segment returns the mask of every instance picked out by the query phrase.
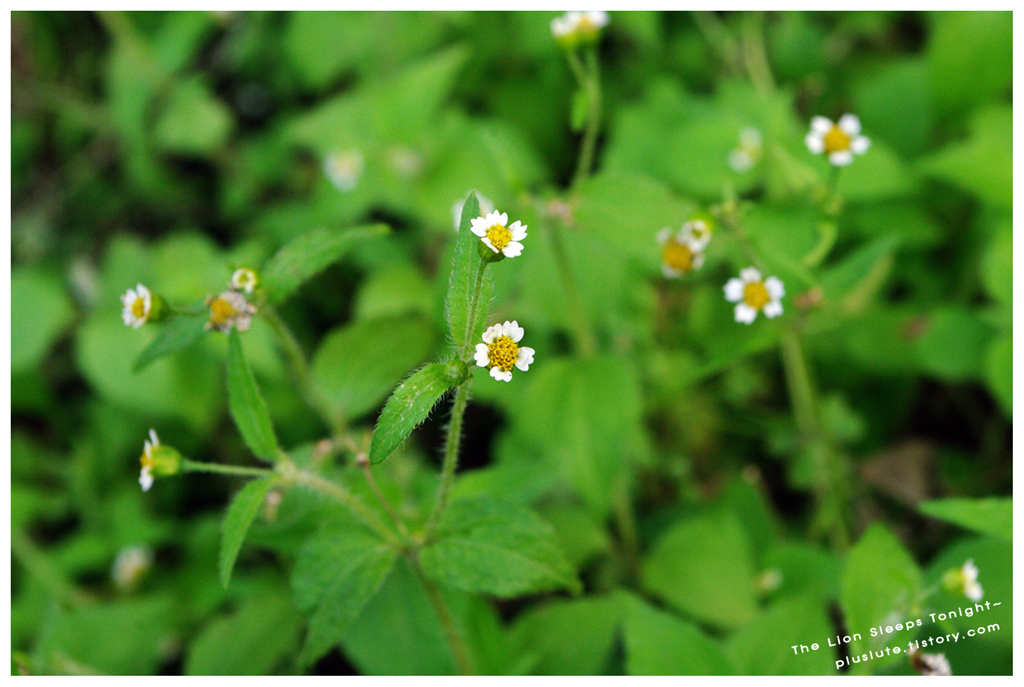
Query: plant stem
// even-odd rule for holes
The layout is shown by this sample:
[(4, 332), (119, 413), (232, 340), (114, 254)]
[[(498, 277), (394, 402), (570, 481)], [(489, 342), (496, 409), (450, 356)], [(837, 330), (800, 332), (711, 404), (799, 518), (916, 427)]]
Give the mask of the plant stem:
[(425, 528), (425, 539), (427, 542), (439, 523), (447, 504), (457, 465), (463, 419), (469, 396), (469, 379), (457, 387), (452, 407), (451, 416), (448, 426), (440, 483), (435, 505)]
[(306, 470), (296, 469), (293, 463), (286, 469), (282, 473), (286, 481), (310, 488), (335, 500), (348, 509), (359, 521), (397, 549), (403, 547), (403, 542), (381, 522), (380, 518), (364, 504), (360, 498), (341, 485)]
[(472, 357), (472, 353), (475, 347), (475, 341), (474, 334), (471, 330), (477, 318), (481, 288), (488, 263), (481, 259), (478, 268), (474, 284), (473, 295), (471, 301), (466, 323), (467, 329), (465, 334), (463, 347), (459, 357), (468, 364)]
[(409, 534), (405, 525), (398, 516), (396, 512), (381, 490), (374, 476), (369, 462), (365, 453), (357, 454), (356, 462), (360, 467), (374, 496), (388, 515), (397, 530), (403, 539), (408, 540)]
[[(588, 96), (588, 116), (577, 167), (571, 186), (574, 191), (578, 190), (579, 186), (590, 174), (594, 159), (597, 138), (600, 129), (601, 111), (602, 104), (600, 70), (596, 46), (591, 44), (586, 51), (586, 68), (583, 72), (581, 87), (585, 88)], [(572, 57), (570, 64), (575, 57), (575, 53), (570, 53)]]
[(277, 474), (272, 470), (263, 468), (259, 468), (198, 462), (184, 459), (182, 461), (182, 470), (185, 472), (200, 472), (253, 477), (265, 477)]
[(470, 661), (469, 656), (456, 627), (448, 606), (436, 585), (424, 575), (417, 560), (413, 557), (410, 561), (417, 576), (423, 585), (438, 615), (454, 658), (456, 666), (461, 675), (472, 675), (476, 673)]
[(575, 284), (564, 243), (561, 228), (556, 221), (549, 225), (553, 252), (565, 293), (565, 302), (569, 316), (574, 320), (572, 332), (576, 350), (582, 357), (587, 358), (591, 357), (596, 353), (597, 347), (592, 328), (588, 322), (587, 313)]

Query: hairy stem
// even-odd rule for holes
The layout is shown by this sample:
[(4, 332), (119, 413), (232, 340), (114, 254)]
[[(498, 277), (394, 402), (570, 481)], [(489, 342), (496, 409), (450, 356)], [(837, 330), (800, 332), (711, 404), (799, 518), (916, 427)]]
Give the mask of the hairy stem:
[(275, 474), (274, 470), (260, 468), (199, 462), (183, 459), (182, 464), (182, 470), (185, 472), (200, 472), (253, 477), (265, 477)]
[(579, 186), (590, 174), (593, 164), (597, 139), (600, 128), (602, 101), (600, 71), (596, 46), (592, 45), (587, 47), (586, 56), (586, 66), (581, 87), (586, 90), (588, 101), (588, 110), (587, 121), (577, 167), (572, 184), (573, 190), (577, 190)]
[(393, 532), (386, 527), (377, 515), (367, 507), (357, 495), (353, 494), (345, 487), (311, 472), (295, 468), (292, 463), (291, 468), (283, 472), (285, 479), (299, 485), (312, 489), (333, 499), (341, 504), (351, 512), (360, 522), (373, 531), (383, 539), (397, 548), (401, 548), (403, 544)]
[(457, 465), (463, 419), (469, 396), (469, 379), (457, 387), (452, 406), (451, 417), (449, 422), (439, 488), (434, 508), (428, 520), (425, 530), (425, 537), (427, 542), (439, 523), (447, 504)]

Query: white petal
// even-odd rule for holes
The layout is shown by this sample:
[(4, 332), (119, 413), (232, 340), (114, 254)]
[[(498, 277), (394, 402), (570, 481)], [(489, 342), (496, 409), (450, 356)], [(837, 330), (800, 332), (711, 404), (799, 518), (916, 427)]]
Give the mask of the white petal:
[(534, 361), (535, 350), (528, 347), (520, 347), (518, 351), (517, 358), (515, 364), (516, 367), (524, 372), (528, 370), (529, 365), (533, 363)]
[(148, 467), (143, 467), (140, 473), (139, 483), (143, 491), (147, 492), (153, 484), (154, 479)]
[(513, 258), (521, 255), (523, 248), (523, 244), (516, 241), (510, 241), (501, 252), (508, 258)]
[(744, 295), (745, 283), (743, 280), (736, 278), (731, 278), (724, 287), (725, 299), (730, 302), (738, 302), (743, 300)]
[(152, 446), (158, 446), (160, 443), (155, 429), (151, 428), (149, 431), (149, 435), (152, 441)]
[(656, 240), (661, 244), (666, 243), (669, 238), (672, 234), (672, 230), (666, 227), (657, 232), (656, 236)]
[(520, 327), (516, 321), (512, 321), (510, 329), (511, 331), (510, 335), (514, 343), (518, 343), (523, 337), (525, 332), (524, 328)]
[(477, 344), (474, 358), (479, 367), (487, 367), (489, 363), (489, 347), (485, 344)]
[(141, 284), (137, 284), (136, 290), (139, 296), (145, 299), (150, 298), (150, 292), (146, 287)]
[(863, 136), (857, 136), (851, 141), (850, 148), (853, 152), (859, 155), (865, 153), (870, 146), (870, 139)]
[(123, 322), (126, 326), (131, 326), (134, 322), (134, 316), (131, 312), (130, 308), (126, 307), (122, 312), (122, 316)]
[(763, 307), (762, 312), (770, 319), (782, 314), (783, 312), (783, 307), (780, 301), (776, 300), (772, 300)]
[(695, 252), (691, 262), (691, 268), (694, 270), (699, 269), (702, 265), (704, 261), (704, 254), (701, 252)]
[(608, 24), (608, 16), (606, 11), (588, 11), (587, 15), (591, 23), (598, 28), (602, 28)]
[(527, 226), (523, 225), (518, 220), (508, 227), (511, 237), (513, 241), (520, 241), (527, 236)]
[(784, 284), (776, 277), (772, 276), (767, 278), (764, 282), (764, 285), (769, 295), (772, 300), (780, 300), (785, 294)]
[(980, 601), (983, 597), (983, 590), (981, 585), (978, 582), (974, 581), (965, 585), (965, 596), (970, 600), (976, 602)]
[(973, 559), (968, 559), (962, 568), (961, 572), (965, 579), (969, 581), (974, 581), (978, 578), (979, 570), (973, 563)]
[(756, 128), (750, 127), (746, 127), (741, 132), (739, 136), (739, 141), (742, 146), (750, 148), (761, 147), (762, 139), (760, 132)]
[(471, 220), (471, 225), (470, 229), (472, 233), (480, 237), (486, 237), (488, 226), (482, 218), (475, 218)]
[(744, 282), (751, 283), (761, 282), (762, 276), (759, 270), (754, 267), (749, 267), (741, 270), (740, 277)]
[(816, 133), (820, 134), (822, 136), (826, 135), (832, 128), (833, 124), (831, 120), (822, 116), (814, 116), (811, 121), (811, 130)]
[(132, 323), (132, 328), (137, 329), (144, 325), (146, 321), (145, 318), (136, 318)]
[(753, 161), (749, 153), (743, 150), (735, 149), (730, 152), (728, 159), (729, 166), (735, 171), (739, 173), (745, 172), (753, 166)]
[(494, 246), (490, 239), (486, 237), (484, 237), (481, 239), (484, 244), (494, 252), (497, 253), (499, 252)]
[(734, 313), (736, 321), (742, 323), (750, 325), (756, 318), (757, 314), (756, 309), (744, 303), (740, 303), (736, 305)]
[(841, 151), (835, 151), (829, 155), (829, 160), (832, 165), (839, 167), (846, 166), (852, 163), (853, 159), (853, 154), (849, 149)]
[(837, 125), (842, 131), (852, 138), (860, 134), (861, 130), (861, 124), (858, 117), (852, 114), (844, 114), (839, 120)]
[(511, 337), (514, 331), (514, 327), (516, 327), (517, 323), (510, 321), (506, 321), (501, 326), (501, 330), (500, 335), (512, 338)]
[(811, 153), (817, 155), (824, 152), (824, 140), (822, 136), (814, 132), (810, 132), (805, 138), (805, 144)]
[(120, 297), (123, 304), (128, 307), (135, 301), (137, 297), (136, 292), (132, 289), (128, 289), (125, 294)]
[(680, 271), (676, 270), (663, 262), (661, 266), (664, 277), (672, 279), (672, 278), (679, 278), (682, 274)]

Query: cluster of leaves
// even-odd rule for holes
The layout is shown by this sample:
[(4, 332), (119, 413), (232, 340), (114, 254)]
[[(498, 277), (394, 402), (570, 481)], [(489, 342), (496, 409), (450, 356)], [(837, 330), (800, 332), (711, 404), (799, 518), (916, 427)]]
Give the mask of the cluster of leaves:
[[(52, 673), (449, 673), (459, 669), (435, 590), (475, 670), (483, 673), (834, 674), (835, 650), (795, 655), (790, 646), (861, 631), (850, 654), (906, 643), (910, 635), (869, 636), (867, 628), (966, 605), (937, 586), (945, 571), (973, 558), (1000, 631), (943, 648), (957, 673), (1010, 672), (1012, 639), (1010, 502), (1009, 495), (1012, 342), (1011, 17), (1009, 13), (707, 15), (614, 13), (600, 48), (605, 124), (595, 174), (566, 195), (575, 161), (571, 75), (549, 30), (550, 13), (17, 14), (12, 15), (12, 649), (17, 670)], [(507, 386), (475, 369), (459, 474), (435, 539), (411, 561), (334, 502), (285, 485), (279, 475), (243, 483), (205, 474), (163, 479), (144, 497), (137, 485), (138, 455), (149, 426), (192, 459), (228, 464), (288, 461), (338, 482), (385, 519), (358, 467), (318, 440), (344, 434), (370, 451), (380, 490), (414, 532), (431, 513), (444, 410), (428, 411), (452, 383), (441, 360), (450, 336), (459, 349), (483, 328), (454, 326), (449, 266), (459, 263), (451, 207), (474, 189), (531, 226), (526, 253), (494, 273), (492, 322), (514, 319), (528, 327), (538, 363)], [(656, 233), (720, 202), (729, 187), (742, 200), (744, 233), (788, 292), (782, 319), (738, 325), (721, 286), (746, 262), (742, 247), (719, 226), (700, 271), (677, 283), (661, 278)], [(118, 296), (140, 280), (173, 303), (201, 303), (241, 265), (259, 266), (269, 299), (310, 357), (307, 384), (297, 384), (266, 317), (243, 334), (205, 334), (198, 315), (136, 330), (122, 326)], [(819, 389), (820, 423), (842, 459), (843, 513), (831, 522), (856, 534), (851, 549), (818, 542), (817, 467), (805, 446), (775, 348), (793, 326)], [(823, 253), (813, 203), (830, 170), (802, 145), (810, 116), (857, 112), (873, 146), (839, 177), (835, 244)], [(155, 551), (155, 564), (133, 589), (114, 585), (108, 572), (119, 551), (141, 544)], [(325, 157), (349, 150), (366, 161), (353, 189), (339, 191), (321, 170)], [(728, 154), (748, 125), (764, 137), (764, 158), (746, 174), (729, 169)], [(913, 639), (976, 626), (977, 617), (923, 626)], [(904, 658), (855, 665), (855, 672), (908, 673)], [(380, 411), (396, 386), (412, 413)], [(781, 574), (777, 588), (759, 583), (767, 570)]]

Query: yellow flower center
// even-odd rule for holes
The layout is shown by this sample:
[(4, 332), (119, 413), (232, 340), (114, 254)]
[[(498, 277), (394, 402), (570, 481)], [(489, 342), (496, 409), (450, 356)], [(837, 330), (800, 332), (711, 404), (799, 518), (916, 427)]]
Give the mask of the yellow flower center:
[(693, 253), (687, 245), (677, 242), (674, 238), (670, 238), (664, 245), (663, 252), (663, 263), (674, 270), (681, 272), (688, 272), (692, 270)]
[(511, 234), (507, 228), (503, 225), (495, 224), (488, 229), (486, 236), (494, 247), (497, 252), (501, 252), (508, 244), (512, 239)]
[(145, 302), (143, 297), (137, 297), (131, 306), (131, 314), (137, 319), (142, 319), (145, 315)]
[(488, 344), (489, 358), (491, 367), (497, 367), (503, 371), (510, 371), (517, 359), (519, 347), (509, 336), (500, 336), (493, 343)]
[(759, 281), (745, 284), (743, 301), (748, 305), (759, 311), (768, 303), (771, 299), (767, 290), (763, 283)]
[(824, 142), (825, 152), (829, 154), (835, 152), (844, 151), (850, 149), (851, 137), (837, 126), (833, 126), (831, 130), (824, 136)]
[(209, 322), (215, 326), (224, 326), (239, 314), (227, 300), (220, 297), (218, 297), (211, 301), (209, 306), (211, 314)]
[(149, 451), (144, 451), (140, 458), (140, 462), (143, 467), (147, 467), (152, 468), (156, 465)]

